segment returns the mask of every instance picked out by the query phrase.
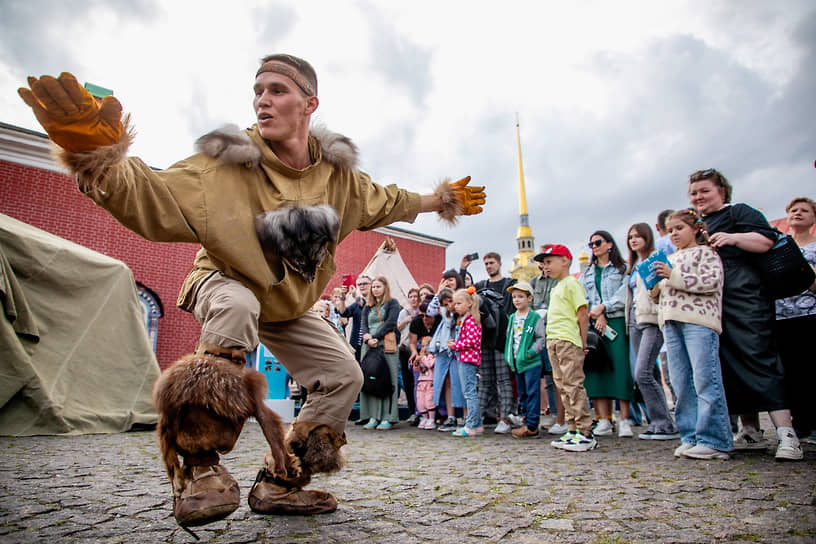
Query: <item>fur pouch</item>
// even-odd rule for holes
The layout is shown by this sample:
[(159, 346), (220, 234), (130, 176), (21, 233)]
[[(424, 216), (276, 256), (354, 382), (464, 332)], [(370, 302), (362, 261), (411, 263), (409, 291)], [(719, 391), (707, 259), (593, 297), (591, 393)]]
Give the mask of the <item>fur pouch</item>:
[(264, 212), (256, 216), (256, 231), (263, 247), (281, 257), (308, 282), (313, 282), (317, 267), (324, 260), (327, 244), (336, 244), (340, 225), (338, 213), (330, 206), (324, 205), (316, 206), (290, 207)]

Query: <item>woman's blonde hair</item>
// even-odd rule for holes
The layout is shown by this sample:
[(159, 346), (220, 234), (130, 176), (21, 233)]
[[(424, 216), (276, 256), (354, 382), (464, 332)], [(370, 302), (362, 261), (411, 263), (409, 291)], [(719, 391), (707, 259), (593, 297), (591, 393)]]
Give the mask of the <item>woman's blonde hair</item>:
[(480, 302), (479, 295), (475, 293), (475, 289), (472, 286), (466, 289), (459, 289), (452, 294), (455, 301), (458, 298), (472, 301), (470, 310), (470, 314), (473, 318), (476, 324), (480, 324), (480, 314), (479, 310)]
[[(388, 281), (385, 276), (378, 276), (372, 279), (372, 283), (376, 281), (382, 284), (384, 288), (382, 297), (379, 303), (383, 304), (387, 302), (391, 299), (390, 286)], [(376, 306), (378, 301), (375, 298), (371, 289), (369, 289), (367, 300), (367, 306)]]
[(791, 208), (798, 203), (805, 203), (809, 205), (812, 209), (815, 215), (816, 213), (816, 201), (810, 198), (806, 197), (796, 197), (785, 207), (786, 213), (789, 213)]

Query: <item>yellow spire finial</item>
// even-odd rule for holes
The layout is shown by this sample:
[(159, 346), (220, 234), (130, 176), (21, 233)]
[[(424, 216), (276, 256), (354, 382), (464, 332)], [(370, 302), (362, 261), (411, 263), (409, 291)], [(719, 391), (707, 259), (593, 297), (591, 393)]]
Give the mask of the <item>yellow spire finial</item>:
[(519, 185), (519, 197), (520, 215), (527, 215), (526, 195), (524, 177), (520, 139), (520, 130), (519, 125), (518, 114), (517, 112), (516, 117), (517, 145), (518, 155)]

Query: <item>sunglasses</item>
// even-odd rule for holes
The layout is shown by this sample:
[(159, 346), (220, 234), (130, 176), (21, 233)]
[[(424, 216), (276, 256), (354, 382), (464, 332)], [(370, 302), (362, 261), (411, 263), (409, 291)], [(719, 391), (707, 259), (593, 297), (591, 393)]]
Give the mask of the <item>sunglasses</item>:
[(607, 242), (606, 241), (601, 239), (602, 240), (597, 240), (589, 242), (588, 245), (589, 248), (599, 247), (603, 244)]
[(704, 179), (708, 179), (719, 175), (716, 169), (710, 168), (705, 170), (693, 173), (689, 178), (691, 182), (699, 181)]

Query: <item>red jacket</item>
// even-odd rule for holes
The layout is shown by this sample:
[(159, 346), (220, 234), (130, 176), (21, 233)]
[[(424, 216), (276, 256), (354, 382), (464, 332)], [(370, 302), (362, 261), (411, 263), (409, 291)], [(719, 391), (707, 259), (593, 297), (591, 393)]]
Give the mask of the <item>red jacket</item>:
[(451, 350), (458, 352), (457, 357), (459, 361), (471, 363), (479, 366), (481, 362), (482, 325), (476, 324), (472, 314), (467, 314), (464, 319), (460, 321), (461, 326), (457, 341), (453, 343)]

